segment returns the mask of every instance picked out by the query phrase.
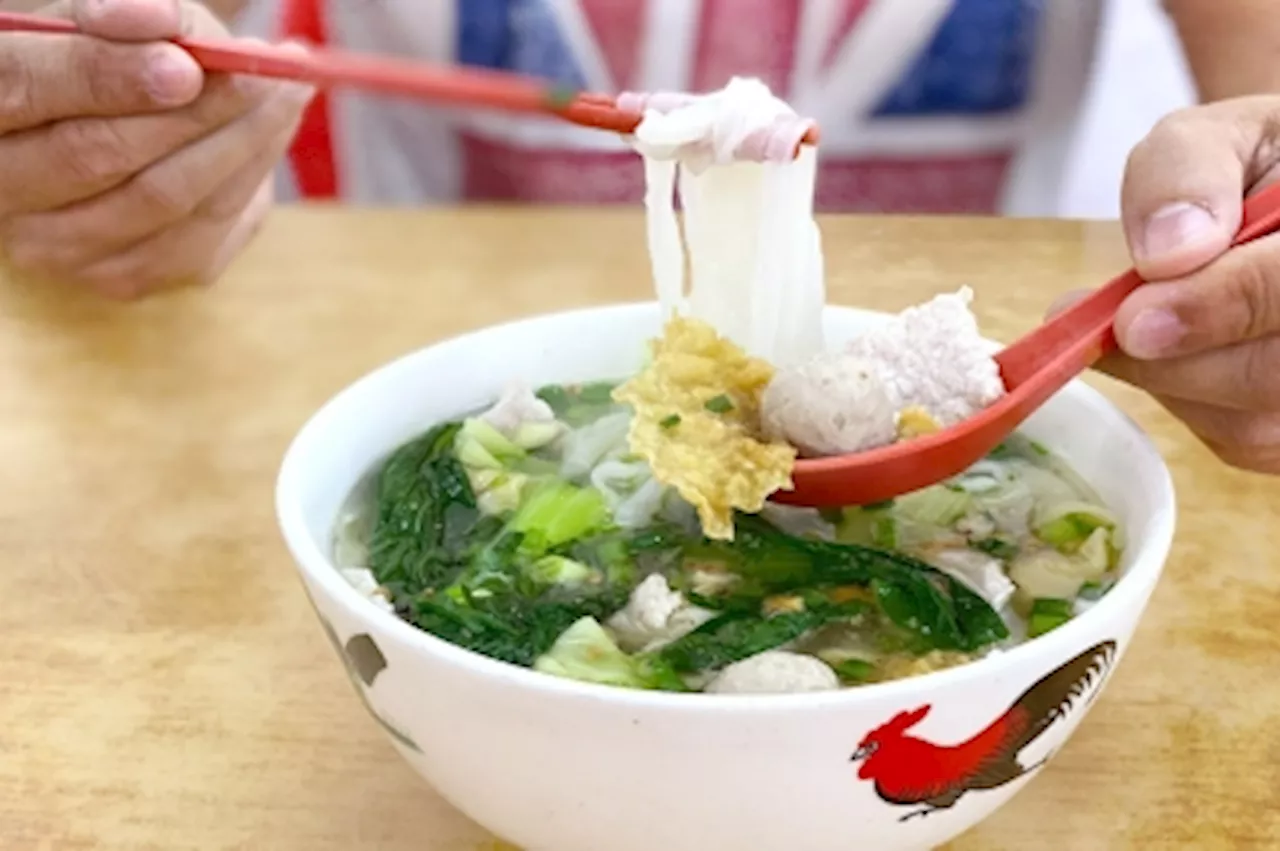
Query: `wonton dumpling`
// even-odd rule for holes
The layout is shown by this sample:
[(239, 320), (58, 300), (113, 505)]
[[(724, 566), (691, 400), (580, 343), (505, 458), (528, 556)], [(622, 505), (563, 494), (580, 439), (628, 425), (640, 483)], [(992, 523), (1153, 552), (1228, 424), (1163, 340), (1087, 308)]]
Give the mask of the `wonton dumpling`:
[(711, 612), (689, 604), (681, 593), (672, 589), (663, 575), (655, 573), (647, 577), (633, 590), (627, 606), (615, 614), (608, 622), (622, 648), (629, 651), (651, 651), (683, 636), (713, 617)]
[(512, 383), (505, 388), (499, 400), (479, 418), (511, 439), (521, 426), (533, 423), (548, 424), (555, 422), (555, 415), (550, 406), (523, 383)]

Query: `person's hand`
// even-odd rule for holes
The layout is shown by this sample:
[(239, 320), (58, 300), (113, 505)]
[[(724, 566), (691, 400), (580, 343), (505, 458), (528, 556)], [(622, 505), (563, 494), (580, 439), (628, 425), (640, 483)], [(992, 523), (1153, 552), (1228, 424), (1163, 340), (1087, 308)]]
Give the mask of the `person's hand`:
[(1280, 475), (1280, 235), (1263, 238), (1223, 254), (1240, 225), (1242, 199), (1280, 176), (1280, 97), (1262, 96), (1220, 102), (1180, 111), (1162, 120), (1129, 156), (1122, 193), (1123, 224), (1136, 268), (1151, 283), (1134, 292), (1120, 308), (1115, 327), (1122, 353), (1100, 363), (1101, 369), (1154, 395), (1171, 412), (1186, 423), (1211, 450), (1231, 466)]
[(184, 34), (226, 36), (225, 27), (202, 5), (184, 0), (65, 0), (42, 10), (42, 14), (71, 18), (92, 37), (0, 32), (0, 259), (13, 268), (88, 286), (108, 296), (127, 298), (178, 285), (212, 281), (247, 242), (272, 204), (272, 172), (287, 148), (311, 92), (308, 87), (258, 78), (205, 75), (187, 52), (161, 40)]

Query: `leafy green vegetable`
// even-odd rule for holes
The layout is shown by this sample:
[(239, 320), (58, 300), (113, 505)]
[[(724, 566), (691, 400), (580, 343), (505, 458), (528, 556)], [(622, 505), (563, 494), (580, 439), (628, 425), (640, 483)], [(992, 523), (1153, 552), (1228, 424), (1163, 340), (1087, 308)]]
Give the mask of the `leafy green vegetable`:
[(721, 561), (745, 580), (744, 586), (755, 589), (762, 595), (772, 592), (788, 591), (812, 583), (814, 572), (814, 559), (812, 553), (803, 547), (791, 544), (800, 540), (789, 537), (758, 517), (740, 514), (735, 523), (735, 545), (708, 543), (688, 551), (693, 557)]
[(759, 616), (765, 598), (757, 590), (751, 590), (741, 593), (736, 589), (712, 595), (699, 593), (698, 591), (685, 588), (678, 581), (674, 587), (683, 592), (687, 600), (695, 606), (715, 612)]
[(1073, 605), (1070, 600), (1047, 598), (1038, 598), (1033, 602), (1028, 623), (1027, 632), (1029, 637), (1034, 638), (1045, 634), (1062, 625), (1071, 619)]
[(672, 414), (659, 421), (659, 426), (664, 429), (670, 429), (680, 424), (681, 418), (679, 414)]
[(675, 670), (683, 673), (716, 670), (732, 663), (780, 646), (796, 639), (831, 619), (830, 613), (810, 611), (783, 613), (766, 618), (731, 611), (719, 615), (661, 649), (658, 654)]
[(632, 657), (621, 650), (596, 619), (586, 616), (574, 622), (556, 640), (549, 650), (534, 661), (534, 669), (548, 674), (581, 681), (640, 689), (687, 690), (683, 682), (661, 658), (653, 656)]
[(773, 551), (775, 559), (785, 551), (807, 562), (807, 569), (794, 562), (790, 576), (797, 585), (871, 585), (882, 610), (895, 624), (914, 633), (934, 649), (974, 650), (1008, 637), (1008, 630), (1002, 619), (984, 599), (961, 582), (934, 567), (904, 554), (855, 545), (791, 538), (756, 517), (742, 516), (737, 522), (737, 537), (747, 551)]
[(472, 597), (485, 598), (516, 591), (528, 575), (520, 551), (523, 540), (521, 535), (500, 527), (493, 530), (487, 541), (482, 539), (468, 549), (464, 566), (456, 575), (452, 584), (442, 591), (452, 598), (461, 601)]
[(786, 643), (833, 620), (857, 613), (862, 603), (821, 606), (814, 586), (870, 585), (880, 611), (893, 624), (906, 632), (916, 653), (936, 649), (974, 651), (1009, 636), (1002, 618), (977, 594), (947, 574), (908, 556), (857, 546), (791, 538), (756, 517), (740, 517), (737, 525), (738, 551), (745, 555), (734, 565), (754, 592), (805, 589), (803, 610), (762, 617), (750, 608), (751, 595), (725, 600), (718, 608), (713, 601), (694, 600), (699, 604), (721, 609), (723, 613), (662, 651), (677, 671), (710, 670)]
[(803, 606), (797, 611), (787, 611), (763, 616), (758, 600), (753, 607), (745, 599), (720, 610), (719, 614), (659, 651), (675, 670), (686, 673), (713, 670), (785, 644), (830, 623), (854, 618), (868, 611), (870, 605), (860, 600), (834, 601), (821, 589), (808, 589), (798, 595)]
[[(467, 553), (468, 562), (453, 585), (440, 591), (428, 591), (412, 599), (408, 617), (418, 626), (457, 645), (500, 660), (526, 666), (548, 651), (557, 638), (576, 621), (588, 616), (602, 622), (625, 605), (637, 580), (639, 562), (667, 558), (671, 549), (656, 548), (658, 528), (642, 536), (613, 528), (569, 541), (544, 554), (545, 541), (531, 550), (522, 533), (489, 518), (489, 527)], [(660, 679), (662, 663), (646, 660), (648, 675)], [(659, 686), (669, 690), (682, 690), (685, 685), (677, 679)], [(575, 581), (580, 574), (586, 581)]]
[(630, 538), (629, 545), (635, 551), (648, 551), (679, 550), (685, 547), (690, 541), (695, 540), (686, 530), (675, 524), (660, 522), (637, 532)]
[[(1009, 636), (1005, 622), (984, 599), (952, 576), (910, 556), (866, 546), (801, 539), (790, 536), (755, 515), (738, 515), (734, 545), (696, 539), (671, 527), (637, 539), (637, 545), (655, 550), (675, 551), (688, 563), (714, 562), (737, 577), (722, 594), (699, 594), (685, 586), (680, 588), (694, 604), (729, 615), (759, 619), (764, 598), (774, 594), (801, 593), (807, 610), (775, 616), (767, 620), (785, 619), (761, 631), (765, 635), (786, 634), (786, 624), (823, 624), (832, 616), (816, 604), (824, 589), (849, 586), (871, 587), (875, 600), (890, 622), (911, 634), (917, 653), (935, 649), (976, 650)], [(770, 645), (753, 632), (749, 646)], [(702, 651), (706, 638), (688, 638)], [(711, 626), (695, 633), (702, 637)]]
[(399, 605), (407, 595), (448, 583), (462, 568), (471, 536), (481, 518), (466, 473), (453, 454), (453, 446), (461, 425), (453, 423), (436, 427), (393, 453), (381, 470), (377, 483), (377, 511), (369, 549), (370, 568), (379, 582), (390, 590)]
[(704, 406), (707, 411), (718, 414), (723, 414), (733, 410), (734, 405), (731, 399), (725, 394), (720, 394), (708, 400)]
[[(406, 619), (443, 639), (489, 657), (571, 678), (636, 688), (688, 689), (682, 675), (712, 670), (807, 637), (847, 631), (854, 645), (840, 658), (824, 659), (848, 685), (876, 679), (875, 657), (859, 658), (873, 647), (882, 652), (922, 654), (932, 650), (975, 651), (1009, 636), (1003, 620), (983, 598), (947, 573), (893, 549), (925, 529), (947, 528), (971, 510), (975, 497), (960, 487), (935, 486), (889, 502), (826, 514), (837, 521), (837, 542), (792, 537), (757, 515), (738, 515), (733, 543), (711, 541), (675, 523), (659, 522), (639, 532), (617, 528), (602, 492), (559, 479), (558, 451), (552, 443), (564, 429), (554, 422), (537, 432), (505, 434), (479, 419), (440, 426), (393, 452), (377, 478), (377, 504), (369, 546), (369, 564)], [(1052, 587), (1035, 593), (1022, 582), (1064, 573), (1062, 584), (1098, 580), (1117, 552), (1105, 514), (1089, 503), (1065, 503), (1054, 515), (1040, 517), (1051, 536), (1057, 522), (1094, 523), (1080, 539), (1054, 545), (1072, 552), (1034, 546), (1020, 555), (1012, 542), (996, 536), (970, 546), (1019, 566), (1010, 570), (1031, 613), (1029, 629), (1048, 631), (1070, 617), (1034, 598), (1065, 597)], [(657, 651), (632, 655), (619, 648), (601, 623), (624, 606), (639, 578), (657, 571), (691, 602), (716, 613), (707, 623)], [(604, 382), (576, 387), (547, 387), (538, 392), (564, 422), (591, 422), (617, 407), (611, 396), (614, 384)], [(732, 411), (732, 400), (725, 396), (707, 400), (708, 411)], [(1032, 551), (1055, 562), (1027, 561)], [(675, 414), (662, 423), (671, 428), (681, 421)]]
[(510, 592), (485, 597), (429, 592), (416, 598), (410, 607), (409, 617), (419, 627), (457, 645), (489, 657), (527, 667), (550, 648), (559, 636), (573, 623), (588, 615), (602, 621), (626, 603), (628, 588), (607, 586), (601, 589), (583, 593), (567, 593), (558, 589), (534, 595)]
[(509, 529), (525, 535), (526, 550), (533, 551), (549, 549), (604, 529), (611, 521), (611, 514), (602, 494), (593, 487), (581, 488), (559, 479), (543, 481), (527, 497), (510, 522)]

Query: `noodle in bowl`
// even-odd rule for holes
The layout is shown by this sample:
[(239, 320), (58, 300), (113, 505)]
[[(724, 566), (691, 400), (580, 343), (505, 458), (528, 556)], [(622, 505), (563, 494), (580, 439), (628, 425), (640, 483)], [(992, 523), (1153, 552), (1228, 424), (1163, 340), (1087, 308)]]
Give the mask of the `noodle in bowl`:
[[(1013, 796), (1066, 742), (1119, 662), (1157, 581), (1172, 542), (1175, 508), (1169, 471), (1146, 436), (1103, 396), (1077, 381), (1026, 422), (1025, 433), (1053, 449), (1098, 490), (1129, 531), (1118, 584), (1089, 610), (1043, 637), (950, 670), (861, 688), (795, 695), (676, 694), (622, 689), (560, 679), (486, 658), (422, 632), (363, 595), (340, 575), (332, 551), (332, 533), (345, 500), (360, 480), (394, 449), (437, 422), (462, 416), (491, 402), (513, 378), (534, 385), (631, 375), (641, 366), (645, 341), (660, 333), (663, 315), (656, 303), (572, 311), (491, 327), (420, 350), (373, 372), (337, 395), (304, 426), (285, 456), (276, 491), (280, 525), (311, 601), (365, 705), (403, 757), (447, 799), (486, 828), (529, 851), (703, 851), (711, 847), (817, 851), (924, 849), (943, 843), (980, 821)], [(827, 343), (841, 345), (886, 318), (855, 309), (827, 307), (821, 318)], [(1002, 723), (1004, 751), (991, 754), (1004, 772), (949, 773), (947, 767), (991, 742), (974, 736)]]

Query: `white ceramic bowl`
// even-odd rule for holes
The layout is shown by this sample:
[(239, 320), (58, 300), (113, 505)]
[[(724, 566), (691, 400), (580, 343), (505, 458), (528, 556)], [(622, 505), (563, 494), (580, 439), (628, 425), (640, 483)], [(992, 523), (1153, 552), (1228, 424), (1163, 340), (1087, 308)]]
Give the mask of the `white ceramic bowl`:
[[(1174, 531), (1175, 501), (1168, 469), (1147, 437), (1102, 395), (1080, 383), (1071, 384), (1025, 425), (1025, 431), (1060, 454), (1118, 511), (1130, 534), (1123, 579), (1095, 607), (1047, 636), (973, 664), (918, 678), (836, 692), (774, 696), (685, 695), (616, 689), (558, 679), (491, 660), (443, 642), (380, 609), (347, 584), (331, 562), (332, 530), (340, 507), (357, 481), (398, 446), (440, 420), (458, 417), (490, 403), (512, 378), (536, 384), (622, 377), (638, 369), (645, 341), (659, 331), (657, 308), (647, 303), (568, 312), (493, 327), (433, 345), (380, 368), (337, 395), (307, 423), (288, 450), (277, 485), (278, 518), (309, 595), (362, 699), (404, 757), (446, 798), (476, 821), (528, 851), (737, 851), (825, 851), (923, 849), (938, 845), (980, 821), (1018, 792), (1041, 761), (1062, 747), (1124, 652), (1163, 567)], [(881, 316), (853, 309), (828, 308), (825, 319), (829, 342), (847, 340)], [(966, 772), (967, 757), (983, 746), (1004, 750), (1004, 771)], [(869, 733), (874, 744), (869, 758), (851, 761)], [(957, 747), (995, 723), (1006, 731)], [(1008, 732), (1025, 721), (1048, 723), (1021, 736)], [(903, 818), (940, 804), (924, 817)]]

